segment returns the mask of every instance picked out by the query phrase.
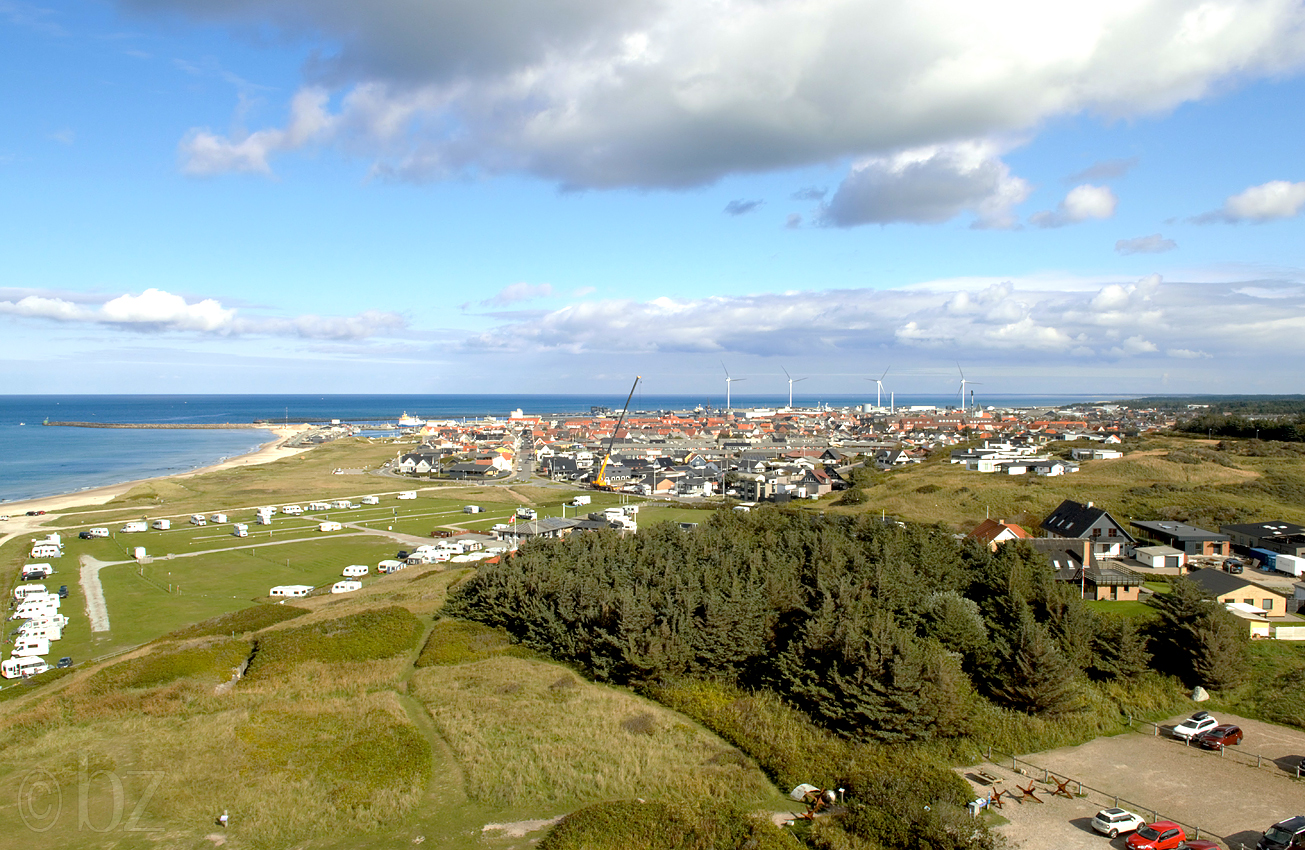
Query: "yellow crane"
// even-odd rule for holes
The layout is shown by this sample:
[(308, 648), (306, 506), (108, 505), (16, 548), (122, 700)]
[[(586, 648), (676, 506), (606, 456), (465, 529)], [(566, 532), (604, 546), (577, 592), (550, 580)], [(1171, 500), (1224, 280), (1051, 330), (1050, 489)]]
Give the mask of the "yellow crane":
[(626, 416), (630, 402), (640, 380), (641, 376), (636, 377), (617, 423), (610, 438), (608, 448), (593, 483), (594, 489), (607, 490), (615, 489), (607, 481), (605, 477), (605, 471), (610, 460), (615, 439)]

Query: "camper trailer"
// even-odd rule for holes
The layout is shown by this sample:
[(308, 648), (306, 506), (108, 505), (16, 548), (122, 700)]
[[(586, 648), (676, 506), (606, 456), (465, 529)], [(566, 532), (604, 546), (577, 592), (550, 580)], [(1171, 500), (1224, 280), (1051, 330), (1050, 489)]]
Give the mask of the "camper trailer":
[(325, 532), (338, 531), (342, 530), (342, 524), (335, 521), (324, 521), (319, 524), (319, 532)]
[(370, 495), (362, 497), (361, 502), (364, 505), (378, 505), (380, 501), (379, 497), (374, 495)]
[(281, 508), (281, 514), (296, 516), (303, 514), (303, 508), (297, 504), (295, 505), (289, 505)]
[(256, 521), (258, 525), (272, 525), (272, 515), (261, 512), (257, 514)]
[(463, 509), (464, 513), (469, 514), (477, 514), (483, 512), (483, 507), (476, 505), (466, 505)]
[(28, 657), (13, 657), (0, 663), (0, 676), (9, 679), (18, 679), (38, 675), (49, 670), (50, 666), (42, 659), (38, 657), (30, 656)]
[(340, 594), (355, 591), (361, 589), (362, 583), (355, 580), (342, 580), (333, 584), (331, 590), (331, 594)]
[(324, 502), (311, 502), (308, 506), (308, 510), (316, 512), (329, 510), (332, 506), (328, 503)]
[(156, 530), (169, 530), (171, 527), (171, 522), (167, 519), (159, 519), (152, 522), (152, 527)]
[(138, 561), (144, 561), (147, 557), (147, 552), (145, 547), (138, 546), (133, 548), (133, 558)]
[(578, 507), (591, 504), (592, 499), (590, 495), (576, 495), (570, 504), (574, 507)]
[(347, 578), (357, 578), (369, 575), (370, 570), (367, 565), (350, 565), (345, 567), (342, 574)]
[(201, 514), (196, 514), (191, 516), (189, 522), (193, 525), (202, 527), (207, 525), (207, 518)]
[(265, 506), (257, 509), (255, 513), (262, 514), (266, 514), (270, 516), (277, 514), (278, 510), (275, 506)]
[(104, 527), (89, 528), (88, 533), (91, 538), (108, 538), (110, 535), (109, 529)]
[(18, 637), (35, 638), (44, 639), (48, 641), (57, 641), (61, 639), (62, 633), (62, 626), (48, 620), (40, 621), (28, 620), (18, 629)]
[(210, 518), (210, 522), (217, 524), (225, 524), (228, 520), (227, 514), (222, 513), (213, 513)]
[(48, 655), (50, 651), (49, 641), (43, 638), (31, 638), (19, 636), (15, 638), (11, 655), (15, 657)]
[(57, 558), (62, 556), (62, 549), (60, 545), (47, 541), (33, 542), (30, 558)]
[(398, 493), (397, 498), (400, 500), (413, 500), (417, 498), (417, 494), (416, 491), (403, 491)]
[(294, 598), (305, 597), (313, 590), (313, 586), (301, 585), (287, 585), (283, 586), (275, 586), (270, 589), (269, 596), (275, 598)]
[(128, 533), (143, 532), (148, 529), (147, 523), (143, 521), (132, 521), (126, 523), (120, 530), (121, 533)]
[(21, 577), (24, 581), (35, 579), (42, 579), (50, 576), (53, 572), (51, 565), (47, 563), (38, 563), (36, 564), (29, 564), (23, 567)]
[(389, 559), (378, 562), (377, 571), (380, 574), (388, 574), (403, 569), (405, 565), (403, 561)]
[(241, 523), (234, 523), (233, 528), (232, 535), (238, 537), (248, 537), (248, 528), (247, 524)]
[(333, 503), (334, 508), (342, 510), (345, 510), (349, 509), (351, 502), (348, 500), (338, 500)]
[(16, 602), (20, 603), (29, 597), (37, 595), (44, 596), (47, 592), (45, 585), (39, 584), (23, 584), (15, 587), (13, 593), (13, 597)]

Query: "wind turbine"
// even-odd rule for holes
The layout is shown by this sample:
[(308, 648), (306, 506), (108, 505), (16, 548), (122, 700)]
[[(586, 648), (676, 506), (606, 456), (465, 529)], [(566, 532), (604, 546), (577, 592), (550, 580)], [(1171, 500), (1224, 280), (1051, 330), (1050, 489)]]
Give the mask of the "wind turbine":
[(961, 411), (963, 415), (966, 411), (965, 392), (967, 384), (982, 385), (981, 382), (967, 381), (961, 368), (957, 361), (958, 372), (960, 373), (960, 388), (959, 392), (961, 399)]
[(788, 408), (791, 410), (793, 405), (792, 403), (793, 395), (793, 384), (806, 379), (806, 377), (795, 379), (792, 378), (785, 368), (781, 366), (788, 380), (789, 392)]
[(722, 360), (721, 364), (726, 375), (727, 399), (726, 412), (731, 410), (730, 392), (731, 384), (734, 382), (746, 380), (745, 378), (736, 379), (731, 377)]
[(879, 379), (866, 379), (868, 380), (872, 380), (877, 384), (876, 404), (876, 408), (881, 408), (881, 400), (883, 385), (883, 379), (891, 367), (887, 367)]

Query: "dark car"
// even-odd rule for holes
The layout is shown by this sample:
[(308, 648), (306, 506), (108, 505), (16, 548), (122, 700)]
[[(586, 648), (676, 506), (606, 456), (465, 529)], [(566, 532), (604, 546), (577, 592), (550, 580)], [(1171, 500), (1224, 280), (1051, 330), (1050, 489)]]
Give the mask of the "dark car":
[(1305, 815), (1298, 815), (1280, 822), (1269, 828), (1257, 844), (1257, 850), (1294, 850), (1305, 847)]
[(63, 657), (58, 660), (56, 667), (60, 669), (67, 668), (73, 666), (73, 659), (70, 657)]
[(406, 560), (409, 556), (410, 553), (406, 550), (401, 550), (397, 553), (396, 558), (398, 560)]
[(1231, 574), (1239, 574), (1244, 572), (1244, 566), (1242, 562), (1235, 560), (1225, 561), (1223, 568), (1224, 570)]
[(1217, 842), (1205, 840), (1189, 840), (1178, 847), (1177, 850), (1223, 850)]
[(60, 599), (64, 599), (68, 598), (69, 593), (67, 585), (61, 585), (58, 591), (58, 595)]
[(79, 539), (92, 539), (92, 536), (89, 531), (83, 531), (78, 534)]
[(1243, 732), (1237, 725), (1225, 724), (1216, 727), (1196, 737), (1196, 743), (1205, 748), (1216, 750), (1228, 746), (1239, 744), (1243, 738)]

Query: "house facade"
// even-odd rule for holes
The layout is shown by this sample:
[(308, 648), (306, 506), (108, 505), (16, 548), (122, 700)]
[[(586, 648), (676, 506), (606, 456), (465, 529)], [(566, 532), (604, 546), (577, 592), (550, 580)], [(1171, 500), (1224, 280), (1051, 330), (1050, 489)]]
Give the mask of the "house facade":
[(1122, 556), (1126, 545), (1135, 544), (1135, 539), (1105, 510), (1094, 506), (1092, 502), (1080, 503), (1070, 500), (1066, 500), (1042, 522), (1041, 527), (1048, 537), (1090, 541), (1092, 555), (1097, 558), (1117, 558)]

